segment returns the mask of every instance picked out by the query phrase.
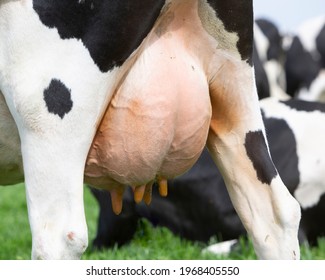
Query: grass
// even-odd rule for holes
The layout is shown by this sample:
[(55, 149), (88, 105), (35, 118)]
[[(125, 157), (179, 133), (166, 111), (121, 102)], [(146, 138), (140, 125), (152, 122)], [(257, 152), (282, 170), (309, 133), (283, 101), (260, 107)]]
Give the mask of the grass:
[[(202, 254), (202, 250), (207, 244), (184, 240), (174, 235), (167, 228), (154, 228), (146, 221), (140, 220), (136, 234), (132, 242), (120, 248), (114, 248), (101, 251), (92, 251), (89, 246), (82, 259), (100, 260), (104, 259), (131, 260), (141, 259), (162, 260), (166, 260), (215, 259), (256, 259), (256, 257), (251, 243), (244, 239), (240, 239), (240, 248), (228, 256), (218, 256), (207, 253)], [(30, 259), (31, 241), (31, 237), (28, 219), (24, 186), (23, 184), (7, 187), (0, 187), (0, 260), (13, 260)], [(85, 208), (89, 234), (89, 244), (94, 238), (96, 233), (98, 209), (98, 205), (88, 189), (85, 187)], [(302, 259), (325, 259), (325, 238), (319, 240), (318, 247), (310, 248), (306, 245), (301, 247), (301, 253)], [(215, 241), (214, 237), (211, 242)]]

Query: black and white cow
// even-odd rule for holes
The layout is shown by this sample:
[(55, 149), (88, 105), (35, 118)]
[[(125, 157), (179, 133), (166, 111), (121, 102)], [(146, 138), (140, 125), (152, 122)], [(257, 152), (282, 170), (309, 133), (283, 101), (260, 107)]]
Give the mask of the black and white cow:
[[(144, 0), (138, 1), (96, 0), (56, 0), (0, 0), (0, 74), (1, 108), (6, 120), (1, 119), (0, 152), (11, 148), (13, 153), (9, 155), (13, 181), (18, 180), (21, 167), (19, 143), (10, 143), (9, 139), (21, 140), (21, 150), (32, 239), (32, 258), (39, 259), (79, 258), (87, 246), (88, 237), (83, 202), (83, 181), (88, 182), (97, 187), (110, 190), (115, 212), (121, 212), (124, 185), (133, 185), (136, 200), (150, 202), (152, 183), (157, 179), (162, 194), (166, 193), (166, 180), (185, 172), (195, 163), (206, 144), (225, 181), (232, 201), (247, 231), (252, 237), (257, 254), (260, 258), (299, 259), (299, 246), (297, 236), (300, 213), (299, 204), (290, 194), (280, 178), (269, 155), (254, 80), (252, 61), (253, 35), (253, 16), (252, 1), (242, 0)], [(7, 172), (8, 166), (2, 163), (0, 173)], [(3, 124), (8, 118), (8, 108), (14, 120)]]
[[(154, 226), (165, 226), (182, 237), (187, 239), (207, 242), (213, 235), (225, 240), (232, 240), (246, 234), (245, 230), (231, 202), (221, 175), (215, 167), (212, 158), (205, 149), (196, 164), (184, 175), (169, 181), (169, 189), (168, 198), (160, 197), (157, 191), (153, 190), (153, 201), (149, 207), (142, 203), (138, 204), (134, 202), (131, 189), (124, 195), (124, 208), (120, 216), (116, 216), (111, 209), (110, 193), (91, 189), (100, 205), (97, 234), (93, 244), (96, 249), (115, 245), (123, 245), (133, 237), (139, 218), (147, 218)], [(296, 100), (279, 101), (275, 98), (266, 98), (260, 102), (272, 157), (282, 178), (289, 190), (300, 203), (302, 210), (302, 218), (299, 232), (301, 241), (307, 241), (312, 245), (316, 245), (318, 237), (325, 235), (325, 221), (323, 217), (325, 209), (325, 157), (324, 140), (319, 133), (325, 130), (325, 104)]]
[(282, 36), (279, 30), (275, 24), (269, 20), (265, 19), (256, 19), (254, 26), (254, 47), (253, 60), (255, 69), (257, 90), (260, 99), (271, 96), (285, 101), (291, 97), (285, 92), (286, 86), (285, 82), (286, 78), (284, 66), (285, 58), (285, 53), (283, 47)]
[(286, 92), (292, 96), (311, 101), (325, 101), (325, 16), (321, 16), (304, 22), (298, 29), (296, 35), (286, 39), (286, 58), (285, 67), (287, 88)]

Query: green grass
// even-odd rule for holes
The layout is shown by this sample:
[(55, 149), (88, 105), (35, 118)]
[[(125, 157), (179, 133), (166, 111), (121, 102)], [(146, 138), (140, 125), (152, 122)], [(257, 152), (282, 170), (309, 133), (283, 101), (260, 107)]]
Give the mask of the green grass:
[[(213, 259), (256, 259), (252, 244), (244, 239), (240, 240), (241, 247), (235, 252), (227, 256), (218, 256), (211, 254), (203, 254), (202, 250), (207, 244), (184, 240), (174, 235), (167, 228), (154, 228), (146, 221), (140, 220), (136, 234), (132, 242), (120, 248), (114, 248), (101, 251), (93, 251), (89, 248), (84, 254), (83, 259), (99, 260), (102, 259), (133, 260), (140, 259), (167, 260)], [(0, 187), (0, 259), (5, 260), (11, 260), (30, 259), (31, 241), (31, 236), (28, 221), (24, 184), (7, 187)], [(96, 232), (98, 210), (98, 206), (89, 190), (85, 187), (85, 208), (89, 234), (89, 244), (94, 239)], [(302, 259), (325, 259), (325, 238), (319, 240), (319, 247), (311, 248), (302, 245), (301, 250)], [(211, 242), (215, 241), (214, 237)]]

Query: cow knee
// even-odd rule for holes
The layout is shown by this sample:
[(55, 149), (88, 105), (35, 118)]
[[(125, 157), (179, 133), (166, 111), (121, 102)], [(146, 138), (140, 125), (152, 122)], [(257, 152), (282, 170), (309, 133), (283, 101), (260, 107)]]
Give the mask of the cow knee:
[[(73, 231), (69, 231), (66, 235), (66, 240), (65, 240), (67, 248), (71, 248), (78, 260), (86, 249), (88, 245), (88, 239), (87, 234), (80, 233)], [(70, 253), (70, 249), (68, 250)]]
[(78, 239), (79, 240), (75, 240), (72, 242), (67, 242), (65, 248), (61, 250), (59, 254), (57, 252), (53, 252), (47, 249), (41, 245), (36, 247), (32, 249), (32, 259), (35, 260), (71, 260), (75, 259), (76, 260), (80, 259), (82, 255), (86, 249), (88, 245), (88, 242), (84, 240)]
[(88, 245), (88, 240), (87, 231), (70, 230), (65, 232), (61, 237), (62, 238), (57, 238), (58, 235), (52, 236), (50, 234), (46, 235), (39, 236), (33, 237), (32, 259), (40, 260), (44, 260), (73, 259), (80, 259), (82, 255), (86, 249)]

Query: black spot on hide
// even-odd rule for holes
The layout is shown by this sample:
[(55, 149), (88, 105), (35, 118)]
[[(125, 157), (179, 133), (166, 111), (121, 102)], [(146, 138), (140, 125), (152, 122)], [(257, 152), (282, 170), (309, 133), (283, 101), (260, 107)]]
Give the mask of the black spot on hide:
[(44, 91), (44, 100), (48, 109), (49, 112), (58, 115), (62, 120), (65, 115), (71, 111), (73, 105), (73, 101), (71, 99), (71, 95), (70, 91), (61, 81), (56, 79), (52, 79), (49, 85)]
[(247, 154), (251, 161), (256, 172), (258, 180), (265, 184), (270, 185), (271, 181), (277, 176), (277, 172), (268, 152), (267, 146), (265, 140), (263, 133), (259, 130), (260, 131), (251, 131), (246, 134), (245, 142), (245, 146)]
[(300, 100), (296, 99), (290, 99), (286, 101), (280, 101), (284, 104), (292, 109), (299, 111), (310, 112), (316, 112), (316, 111), (325, 113), (325, 104), (320, 102), (316, 102)]

